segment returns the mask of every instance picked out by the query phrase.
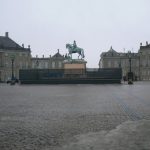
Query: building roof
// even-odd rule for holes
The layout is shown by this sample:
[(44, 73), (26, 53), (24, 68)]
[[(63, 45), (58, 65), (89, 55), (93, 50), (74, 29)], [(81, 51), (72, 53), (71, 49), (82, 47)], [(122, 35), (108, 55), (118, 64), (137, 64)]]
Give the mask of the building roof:
[(56, 54), (52, 56), (52, 58), (56, 58), (63, 57), (60, 53), (56, 53)]
[(58, 52), (51, 57), (56, 59), (57, 58), (64, 58), (64, 56), (59, 53), (59, 49), (58, 48)]
[(111, 45), (110, 50), (109, 49), (107, 53), (113, 53), (117, 54), (117, 53), (112, 47)]
[(11, 39), (8, 37), (0, 36), (0, 46), (3, 46), (4, 48), (6, 47), (9, 48), (7, 47), (13, 48), (11, 47), (17, 48), (15, 47), (21, 48), (21, 46), (19, 45)]
[(144, 46), (143, 47), (141, 42), (140, 49), (141, 50), (145, 50), (146, 49), (150, 50), (150, 43), (149, 45), (148, 41), (146, 41), (146, 45)]
[(106, 52), (102, 52), (101, 57), (104, 56), (115, 56), (119, 55), (119, 53), (115, 51), (112, 47), (112, 45), (109, 50)]
[(26, 50), (30, 51), (30, 48), (26, 48), (22, 47), (10, 38), (7, 36), (0, 36), (0, 49), (4, 49), (5, 51), (5, 49), (12, 50)]

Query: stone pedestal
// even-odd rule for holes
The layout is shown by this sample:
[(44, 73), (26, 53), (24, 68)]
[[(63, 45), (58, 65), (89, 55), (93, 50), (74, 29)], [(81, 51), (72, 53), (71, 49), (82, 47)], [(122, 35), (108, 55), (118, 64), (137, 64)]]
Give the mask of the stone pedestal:
[(64, 63), (64, 75), (68, 77), (70, 76), (71, 77), (76, 77), (83, 76), (85, 73), (86, 67), (86, 63), (88, 63), (84, 60), (80, 59), (74, 59), (72, 60), (65, 60)]

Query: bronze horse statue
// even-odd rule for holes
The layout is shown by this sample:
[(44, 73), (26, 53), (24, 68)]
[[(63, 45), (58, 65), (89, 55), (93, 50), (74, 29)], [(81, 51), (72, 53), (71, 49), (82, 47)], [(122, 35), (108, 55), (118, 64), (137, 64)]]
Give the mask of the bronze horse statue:
[(73, 45), (71, 44), (66, 44), (66, 48), (68, 49), (69, 54), (71, 57), (72, 59), (72, 54), (74, 53), (78, 53), (79, 54), (78, 57), (78, 59), (81, 55), (81, 59), (85, 57), (84, 54), (84, 50), (81, 48), (77, 47), (75, 42), (75, 40)]

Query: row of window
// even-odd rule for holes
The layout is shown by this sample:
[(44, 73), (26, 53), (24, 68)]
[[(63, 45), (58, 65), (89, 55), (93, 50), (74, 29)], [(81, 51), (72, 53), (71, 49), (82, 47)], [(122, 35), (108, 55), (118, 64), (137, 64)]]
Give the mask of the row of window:
[[(42, 68), (40, 69), (44, 68), (42, 69), (46, 68), (44, 69), (48, 68), (48, 62), (41, 62), (35, 61), (37, 62), (32, 62), (32, 68)], [(61, 61), (55, 62), (54, 60), (51, 64), (51, 67), (54, 68), (62, 68), (62, 62)]]
[[(107, 63), (108, 67), (120, 67), (129, 66), (129, 60), (127, 61), (116, 61), (112, 60), (114, 61), (108, 60)], [(131, 61), (131, 65), (137, 67), (139, 67), (139, 61)]]
[[(19, 62), (19, 64), (14, 62), (14, 67), (20, 67), (18, 68), (24, 69), (29, 68), (29, 63), (27, 62)], [(12, 64), (7, 62), (5, 63), (5, 67), (9, 68), (7, 67), (12, 67)]]
[[(30, 53), (21, 53), (20, 51), (19, 56), (22, 57), (30, 57)], [(12, 54), (10, 53), (5, 53), (5, 57), (9, 57), (7, 56), (11, 57)], [(16, 54), (15, 53), (15, 55), (16, 55)]]
[(146, 76), (150, 76), (150, 70), (142, 70), (141, 75)]
[[(130, 63), (129, 65), (129, 60), (128, 62), (124, 61), (121, 62), (117, 61), (112, 60), (114, 61), (109, 60), (105, 62), (106, 63), (103, 63), (107, 65), (103, 67), (129, 67)], [(140, 64), (139, 63), (139, 61), (131, 61), (131, 66), (134, 67), (139, 67), (139, 64), (141, 67), (150, 67), (150, 60), (144, 60), (140, 62)]]

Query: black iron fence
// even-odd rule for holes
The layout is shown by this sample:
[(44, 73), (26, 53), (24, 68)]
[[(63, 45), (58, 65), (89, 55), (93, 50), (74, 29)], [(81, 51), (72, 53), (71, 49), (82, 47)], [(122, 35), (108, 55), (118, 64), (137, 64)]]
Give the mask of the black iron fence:
[(67, 78), (93, 78), (110, 79), (121, 79), (122, 77), (122, 70), (119, 68), (105, 68), (101, 69), (95, 68), (89, 68), (87, 69), (21, 69), (19, 72), (19, 79), (22, 80), (39, 80), (50, 79)]

